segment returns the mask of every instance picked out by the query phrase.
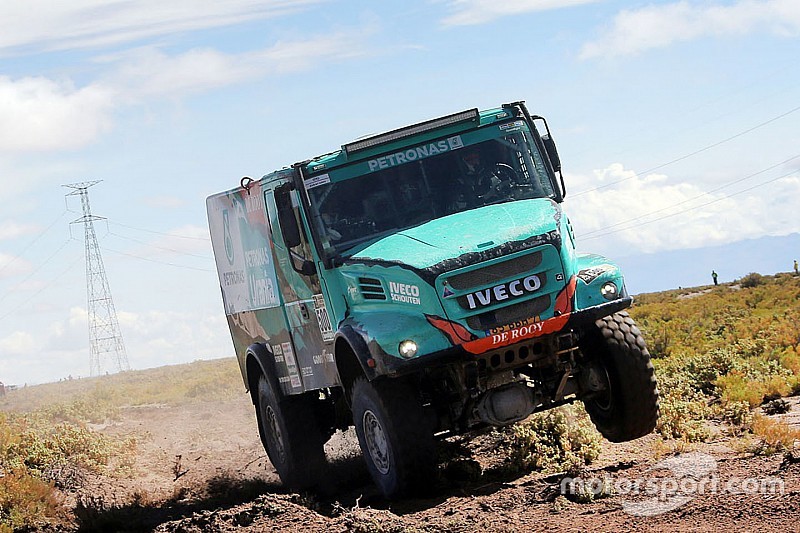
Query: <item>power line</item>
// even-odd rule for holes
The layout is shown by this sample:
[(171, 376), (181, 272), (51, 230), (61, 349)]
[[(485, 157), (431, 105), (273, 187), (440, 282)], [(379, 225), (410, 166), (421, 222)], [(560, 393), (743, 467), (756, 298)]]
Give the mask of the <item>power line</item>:
[[(713, 204), (750, 191), (794, 174), (799, 171), (794, 170), (769, 180), (765, 181), (723, 197), (712, 200), (702, 204), (653, 219), (648, 221), (644, 221), (638, 224), (638, 226), (649, 224), (675, 216)], [(627, 230), (632, 228), (626, 227), (587, 237), (581, 237), (581, 240), (590, 240), (603, 237), (612, 234)]]
[(136, 227), (116, 222), (109, 222), (109, 224), (139, 231), (160, 235), (179, 238), (186, 239), (197, 240), (206, 242), (210, 242), (210, 237), (195, 237), (162, 232), (141, 228)]
[(582, 238), (586, 238), (594, 234), (604, 232), (609, 229), (645, 218), (657, 213), (669, 210), (673, 208), (693, 201), (704, 196), (708, 195), (726, 188), (737, 183), (743, 182), (756, 176), (783, 165), (793, 160), (800, 158), (800, 154), (797, 155), (759, 171), (738, 179), (728, 182), (723, 185), (700, 194), (691, 198), (682, 201), (633, 218), (618, 222), (614, 224), (590, 231), (583, 235)]
[(79, 255), (69, 264), (67, 268), (50, 281), (44, 285), (38, 290), (30, 295), (27, 299), (21, 302), (4, 315), (0, 315), (0, 320), (2, 320), (13, 314), (23, 308), (27, 304), (36, 298), (40, 294), (51, 287), (56, 282), (74, 268), (83, 258), (83, 257)]
[(207, 260), (212, 260), (211, 256), (205, 256), (177, 250), (171, 248), (159, 246), (154, 244), (145, 242), (135, 238), (129, 237), (122, 235), (109, 231), (108, 234), (119, 238), (128, 240), (149, 247), (164, 251), (166, 251), (181, 255), (189, 256)]
[(181, 268), (198, 271), (207, 272), (215, 272), (214, 270), (194, 267), (176, 264), (144, 257), (129, 253), (123, 252), (116, 250), (103, 246), (102, 249), (119, 255), (135, 258), (141, 260), (174, 267)]
[(693, 152), (689, 153), (630, 176), (572, 194), (573, 198), (587, 193), (606, 188), (631, 179), (639, 175), (645, 175), (680, 161), (684, 160), (728, 142), (776, 121), (800, 110), (799, 106), (747, 129), (737, 133), (720, 141), (713, 143)]
[(0, 268), (0, 273), (4, 272), (5, 270), (13, 264), (44, 235), (62, 219), (67, 212), (65, 209), (60, 215), (41, 232), (26, 246), (20, 251), (8, 262)]
[(67, 246), (74, 239), (70, 238), (63, 243), (43, 261), (31, 272), (27, 276), (5, 291), (3, 295), (0, 298), (1, 303), (6, 297), (23, 284), (29, 280), (44, 267), (49, 264), (51, 260)]

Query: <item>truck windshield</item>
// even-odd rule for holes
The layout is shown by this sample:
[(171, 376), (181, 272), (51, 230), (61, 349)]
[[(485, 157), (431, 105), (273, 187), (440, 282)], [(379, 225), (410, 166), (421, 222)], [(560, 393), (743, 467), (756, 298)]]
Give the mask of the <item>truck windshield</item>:
[(314, 223), (322, 239), (323, 247), (329, 255), (339, 255), (367, 241), (455, 213), (494, 204), (527, 199), (554, 197), (554, 191), (541, 156), (526, 131), (519, 130), (491, 140), (459, 146), (439, 154), (411, 161), (380, 158), (383, 168), (348, 179), (317, 185), (308, 189)]

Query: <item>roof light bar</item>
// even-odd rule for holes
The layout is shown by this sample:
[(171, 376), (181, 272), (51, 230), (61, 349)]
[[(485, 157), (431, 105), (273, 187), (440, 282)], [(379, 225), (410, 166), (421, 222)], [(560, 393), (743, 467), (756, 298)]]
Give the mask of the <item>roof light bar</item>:
[(479, 115), (478, 109), (476, 108), (443, 117), (427, 121), (414, 125), (370, 137), (343, 145), (343, 149), (348, 155), (360, 151), (421, 133), (443, 127), (467, 121), (473, 121), (477, 119)]

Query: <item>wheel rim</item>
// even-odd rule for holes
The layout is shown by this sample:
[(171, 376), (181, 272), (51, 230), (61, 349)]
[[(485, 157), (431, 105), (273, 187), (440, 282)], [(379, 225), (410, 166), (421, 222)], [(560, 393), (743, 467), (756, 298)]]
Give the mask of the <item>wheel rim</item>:
[(606, 413), (612, 410), (613, 404), (613, 398), (611, 386), (611, 380), (605, 365), (600, 365), (596, 367), (600, 369), (600, 376), (604, 383), (606, 389), (600, 394), (596, 395), (592, 398), (592, 402), (599, 411)]
[(279, 458), (282, 463), (286, 461), (286, 453), (282, 435), (276, 414), (271, 406), (267, 405), (265, 408), (265, 416), (269, 432), (269, 437), (274, 446), (275, 450), (278, 454)]
[(390, 467), (390, 448), (385, 433), (379, 420), (372, 411), (368, 410), (364, 412), (362, 423), (367, 448), (372, 462), (375, 467), (382, 475), (386, 475), (389, 471)]

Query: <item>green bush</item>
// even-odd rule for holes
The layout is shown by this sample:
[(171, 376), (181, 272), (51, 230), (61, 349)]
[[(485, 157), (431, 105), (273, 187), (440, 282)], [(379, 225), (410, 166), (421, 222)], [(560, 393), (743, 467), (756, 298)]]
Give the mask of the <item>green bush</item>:
[(514, 426), (507, 442), (510, 449), (510, 463), (522, 470), (559, 471), (574, 472), (591, 463), (600, 455), (601, 437), (592, 424), (581, 406), (565, 406), (535, 415)]
[(753, 288), (760, 285), (764, 282), (763, 277), (760, 273), (752, 272), (743, 277), (740, 281), (741, 286), (745, 288)]

